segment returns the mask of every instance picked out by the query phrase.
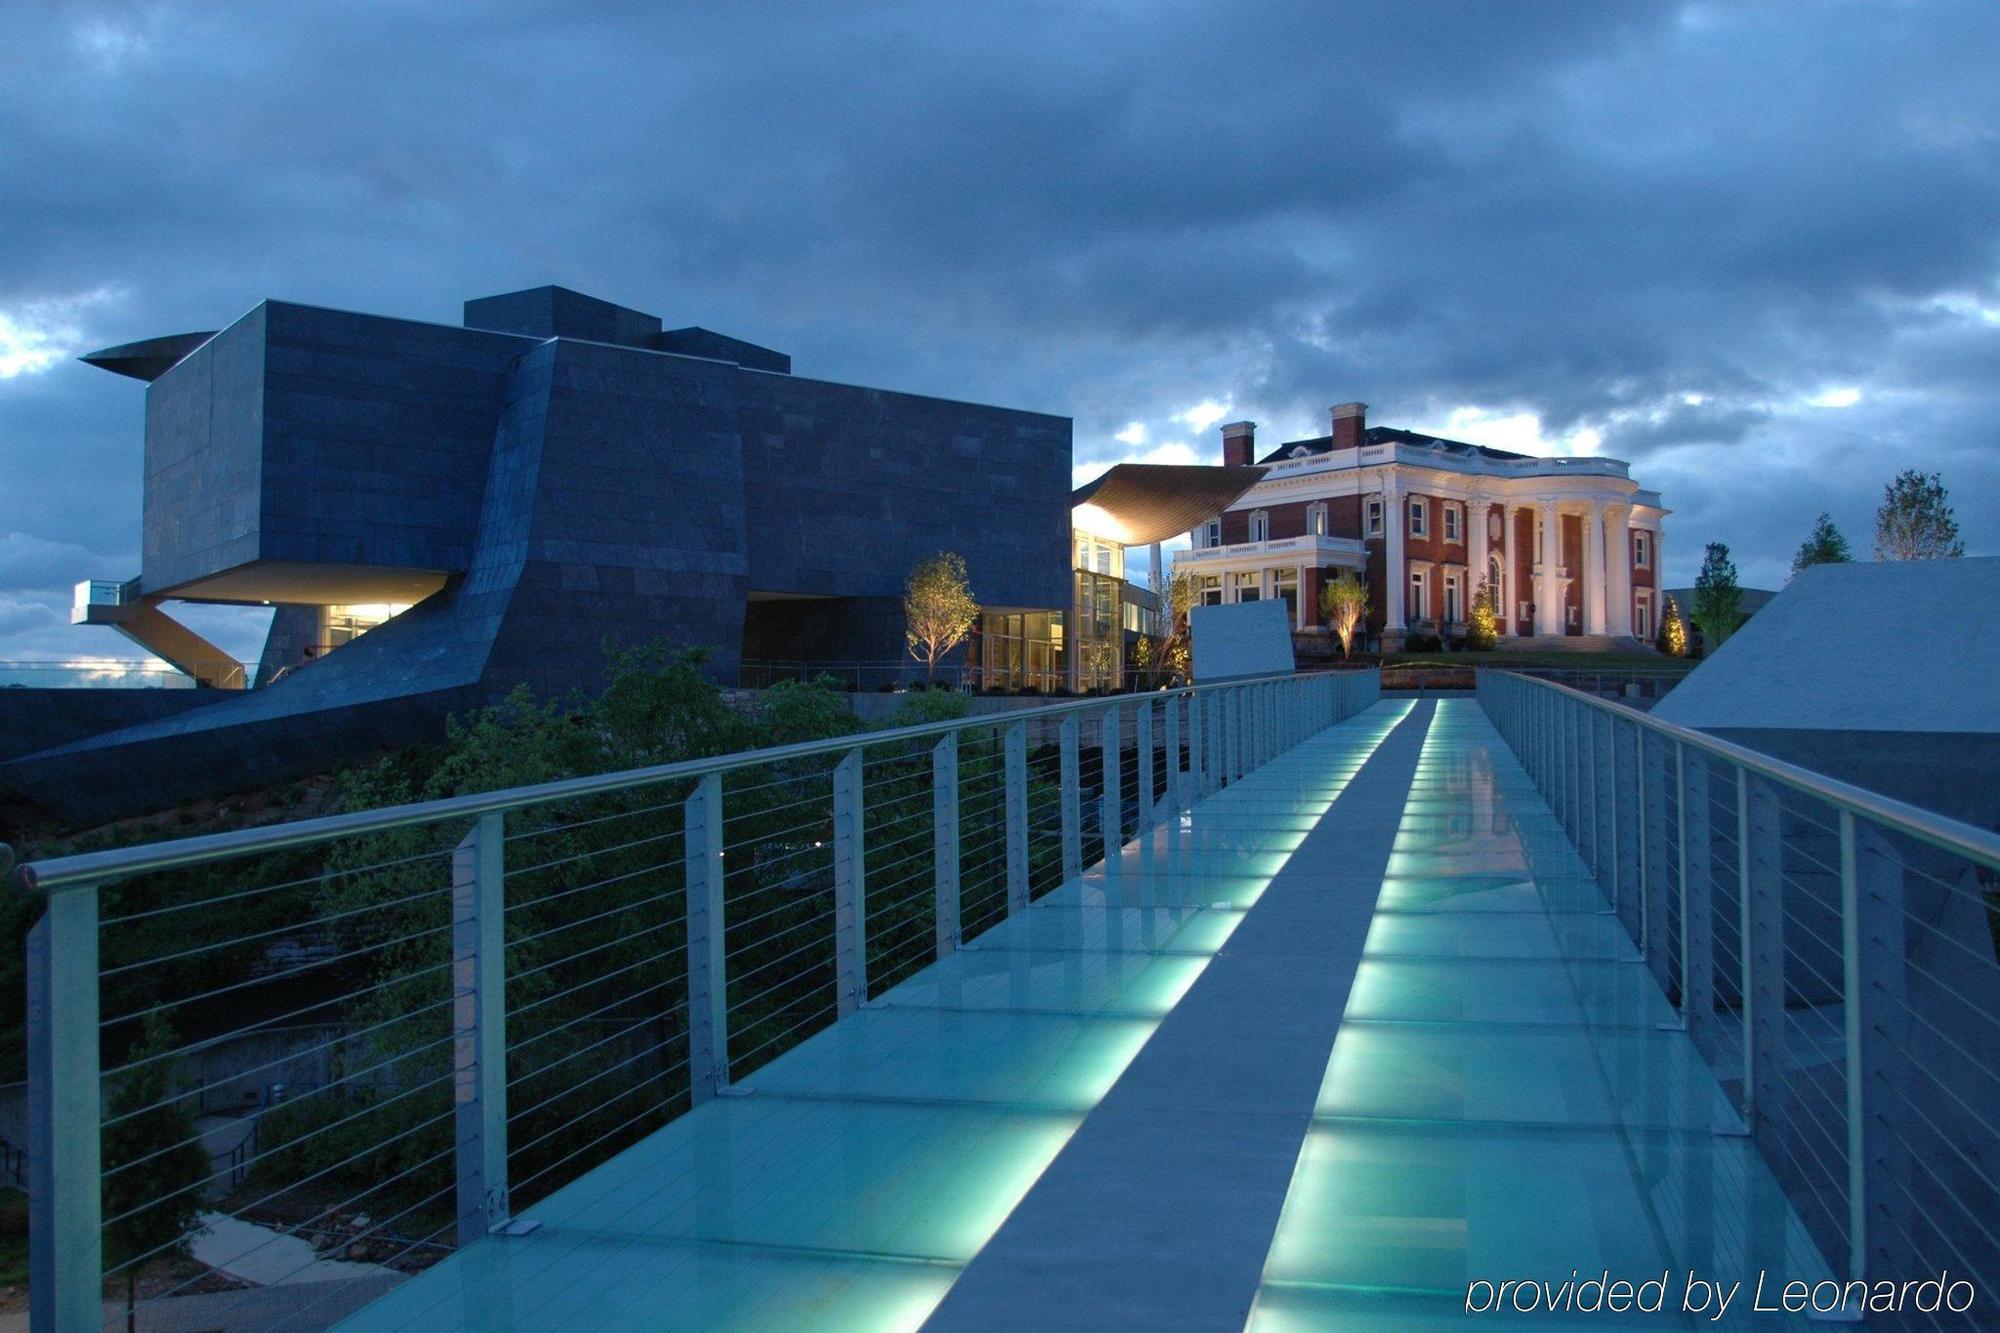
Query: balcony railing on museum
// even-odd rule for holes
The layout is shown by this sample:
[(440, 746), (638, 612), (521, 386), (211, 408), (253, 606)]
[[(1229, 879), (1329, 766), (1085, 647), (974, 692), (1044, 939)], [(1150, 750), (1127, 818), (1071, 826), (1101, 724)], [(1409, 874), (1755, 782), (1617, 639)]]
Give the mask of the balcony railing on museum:
[[(1168, 815), (1380, 697), (1375, 673), (1283, 677), (1096, 699), (63, 858), (21, 866), (16, 881), (46, 904), (28, 942), (32, 1309), (37, 1329), (95, 1327), (103, 1283), (177, 1247), (190, 1198), (216, 1212), (315, 1239), (333, 1256), (366, 1244), (376, 1261), (407, 1268), (488, 1233), (532, 1226), (522, 1210), (1118, 849)], [(233, 1105), (256, 1123), (219, 1157), (193, 1115)], [(298, 1324), (342, 1313), (306, 1300)]]
[(1848, 1280), (1906, 1280), (1948, 1271), (1973, 1283), (1984, 1301), (2000, 1288), (2000, 1008), (2000, 837), (1562, 685), (1494, 669), (1479, 672), (1479, 699), (1552, 807), (1606, 894), (1637, 952), (1672, 998), (1684, 1027), (1734, 1099), (1735, 1109), (1823, 1252)]
[[(178, 689), (208, 688), (207, 683), (186, 672), (157, 662), (106, 659), (94, 661), (0, 661), (0, 688), (49, 689), (118, 689), (141, 688)], [(256, 666), (232, 661), (214, 664), (213, 676), (221, 688), (241, 688), (256, 677)], [(199, 664), (196, 670), (207, 670), (207, 664)]]

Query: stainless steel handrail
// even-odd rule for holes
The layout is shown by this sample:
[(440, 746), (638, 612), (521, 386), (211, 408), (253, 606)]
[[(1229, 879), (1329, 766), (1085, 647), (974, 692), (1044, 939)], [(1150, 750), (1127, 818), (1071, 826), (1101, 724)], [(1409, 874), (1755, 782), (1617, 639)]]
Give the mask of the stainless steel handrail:
[(1804, 768), (1720, 738), (1655, 717), (1646, 712), (1526, 672), (1501, 671), (1646, 728), (1675, 741), (1815, 797), (1835, 807), (1862, 816), (1929, 845), (2000, 870), (2000, 835)]
[[(935, 737), (965, 730), (1101, 710), (1144, 696), (1128, 695), (1090, 697), (1043, 706), (748, 751), (331, 816), (46, 859), (21, 865), (14, 872), (15, 882), (26, 892), (50, 895), (209, 860), (300, 847), (354, 835), (381, 832), (444, 819), (469, 818), (708, 775), (750, 766), (847, 752), (855, 748)], [(1153, 692), (1164, 698), (1294, 679), (1293, 673), (1246, 678)]]

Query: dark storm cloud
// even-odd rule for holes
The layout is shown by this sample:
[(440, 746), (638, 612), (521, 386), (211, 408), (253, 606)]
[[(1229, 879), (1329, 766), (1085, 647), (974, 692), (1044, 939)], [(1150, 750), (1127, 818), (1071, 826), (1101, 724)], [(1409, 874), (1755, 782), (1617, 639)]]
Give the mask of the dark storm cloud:
[[(1831, 508), (1860, 546), (1881, 484), (1899, 466), (1946, 467), (1973, 550), (1994, 550), (2000, 381), (2000, 10), (1983, 0), (1898, 4), (1025, 4), (557, 5), (510, 0), (482, 5), (29, 4), (12, 6), (0, 60), (0, 317), (74, 351), (161, 332), (220, 326), (266, 296), (450, 321), (466, 296), (554, 281), (788, 349), (801, 372), (1074, 414), (1079, 460), (1121, 456), (1126, 422), (1214, 451), (1174, 415), (1212, 399), (1282, 435), (1320, 431), (1327, 403), (1364, 397), (1375, 421), (1441, 428), (1455, 409), (1534, 414), (1551, 440), (1587, 431), (1668, 496), (1670, 576), (1688, 578), (1702, 540), (1728, 540), (1751, 581), (1773, 581), (1816, 511)], [(61, 626), (68, 580), (136, 570), (141, 388), (67, 361), (0, 379), (0, 658), (109, 648)], [(1848, 409), (1810, 405), (1838, 387), (1860, 392)]]

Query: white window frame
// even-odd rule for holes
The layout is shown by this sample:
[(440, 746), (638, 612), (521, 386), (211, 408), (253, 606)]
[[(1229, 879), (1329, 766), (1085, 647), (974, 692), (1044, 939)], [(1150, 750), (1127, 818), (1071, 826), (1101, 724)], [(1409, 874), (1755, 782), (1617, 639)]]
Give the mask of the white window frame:
[(1368, 499), (1366, 509), (1366, 536), (1381, 536), (1383, 532), (1384, 504), (1380, 497)]
[(1208, 521), (1203, 527), (1201, 532), (1203, 546), (1209, 549), (1217, 548), (1222, 544), (1221, 539), (1222, 524), (1219, 516)]
[(1651, 568), (1652, 559), (1651, 554), (1652, 545), (1650, 531), (1643, 529), (1636, 529), (1633, 535), (1633, 562), (1635, 568)]
[(1463, 598), (1460, 580), (1456, 574), (1448, 573), (1443, 576), (1442, 621), (1446, 624), (1454, 624), (1463, 622)]
[(1248, 540), (1252, 542), (1264, 542), (1269, 540), (1269, 516), (1267, 511), (1259, 510), (1252, 512), (1249, 517)]
[(1444, 519), (1444, 534), (1447, 542), (1457, 543), (1462, 541), (1463, 524), (1460, 520), (1459, 507), (1454, 504), (1448, 503), (1442, 506)]
[(1634, 615), (1635, 622), (1634, 629), (1635, 636), (1643, 642), (1649, 642), (1654, 636), (1651, 594), (1641, 591), (1635, 596)]
[(1425, 571), (1420, 569), (1412, 569), (1408, 572), (1410, 604), (1407, 617), (1420, 621), (1429, 619), (1427, 594), (1428, 584)]
[(1330, 535), (1330, 519), (1328, 507), (1323, 501), (1309, 506), (1307, 517), (1307, 528), (1309, 536), (1324, 537)]
[(1408, 535), (1421, 538), (1427, 536), (1428, 514), (1428, 502), (1421, 497), (1410, 497), (1407, 507), (1408, 519)]

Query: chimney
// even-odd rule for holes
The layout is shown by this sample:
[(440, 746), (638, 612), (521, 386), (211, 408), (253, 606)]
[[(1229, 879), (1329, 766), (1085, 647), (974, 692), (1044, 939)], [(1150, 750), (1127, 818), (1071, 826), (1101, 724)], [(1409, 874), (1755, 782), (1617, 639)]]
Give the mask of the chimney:
[(1255, 446), (1255, 422), (1241, 421), (1222, 425), (1224, 466), (1245, 466), (1254, 462)]
[(1360, 446), (1365, 428), (1366, 403), (1350, 402), (1333, 406), (1331, 410), (1332, 444), (1333, 449), (1356, 448)]

